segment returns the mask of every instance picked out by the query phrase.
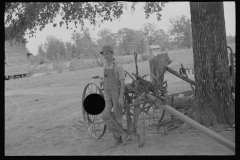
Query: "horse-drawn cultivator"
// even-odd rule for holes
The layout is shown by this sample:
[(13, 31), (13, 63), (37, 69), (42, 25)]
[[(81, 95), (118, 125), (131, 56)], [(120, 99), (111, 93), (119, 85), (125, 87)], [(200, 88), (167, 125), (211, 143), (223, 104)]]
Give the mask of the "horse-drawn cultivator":
[[(235, 151), (235, 144), (198, 123), (193, 120), (185, 115), (190, 106), (193, 104), (194, 98), (194, 90), (195, 82), (187, 77), (186, 70), (182, 65), (180, 69), (180, 74), (176, 71), (165, 65), (164, 72), (167, 71), (172, 74), (189, 83), (192, 89), (193, 95), (189, 97), (177, 97), (168, 94), (167, 89), (168, 85), (167, 81), (159, 81), (159, 78), (153, 74), (149, 74), (141, 76), (138, 74), (137, 59), (137, 55), (135, 54), (136, 73), (130, 73), (127, 71), (125, 71), (125, 77), (129, 76), (132, 80), (132, 82), (125, 85), (125, 106), (123, 112), (124, 118), (125, 122), (122, 127), (130, 136), (131, 141), (131, 135), (136, 136), (138, 139), (139, 148), (143, 146), (145, 141), (145, 129), (146, 125), (156, 126), (158, 132), (162, 127), (165, 135), (166, 131), (166, 127), (169, 130), (178, 127), (184, 122), (201, 131), (207, 135), (230, 149)], [(104, 123), (101, 117), (101, 114), (97, 115), (91, 115), (86, 112), (83, 106), (82, 108), (82, 112), (84, 120), (88, 130), (92, 137), (99, 139), (106, 133), (107, 127)], [(83, 92), (82, 101), (82, 106), (85, 98), (90, 94), (95, 93), (99, 94), (103, 96), (103, 87), (95, 83), (88, 83)], [(141, 135), (138, 130), (140, 121), (142, 124), (142, 130)], [(94, 79), (102, 79), (98, 76), (95, 76)]]

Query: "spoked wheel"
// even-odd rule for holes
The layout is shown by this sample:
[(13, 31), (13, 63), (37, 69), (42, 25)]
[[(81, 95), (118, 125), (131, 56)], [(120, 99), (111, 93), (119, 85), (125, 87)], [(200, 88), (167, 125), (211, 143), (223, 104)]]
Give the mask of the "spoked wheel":
[[(145, 107), (143, 108), (146, 108), (142, 111), (140, 116), (143, 118), (143, 116), (145, 116), (145, 120), (148, 125), (153, 125), (159, 123), (163, 118), (165, 114), (165, 110), (161, 109), (163, 108), (158, 108), (155, 104), (151, 103), (147, 103)], [(150, 74), (147, 74), (142, 77), (142, 78), (150, 82), (153, 82), (154, 79), (157, 83), (160, 83), (158, 79), (154, 76)], [(156, 94), (159, 95), (159, 93)]]
[[(84, 106), (84, 100), (89, 94), (93, 94), (93, 93), (102, 95), (103, 96), (102, 90), (101, 89), (97, 84), (93, 83), (88, 83), (84, 89), (82, 97), (82, 113), (85, 123), (86, 126), (88, 130), (92, 137), (96, 138), (98, 139), (102, 137), (106, 131), (107, 126), (104, 123), (101, 117), (101, 114), (97, 115), (91, 115), (86, 112), (83, 106)], [(96, 107), (98, 106), (93, 106)]]
[(144, 115), (145, 116), (145, 120), (148, 125), (153, 125), (159, 123), (161, 120), (162, 122), (162, 120), (165, 115), (165, 110), (164, 110), (161, 108), (154, 107), (156, 106), (152, 103), (147, 103), (140, 115), (140, 116), (142, 119)]
[[(123, 125), (126, 126), (127, 129), (129, 124), (130, 125), (128, 121), (127, 123), (127, 117), (128, 115), (131, 119), (131, 124), (133, 121), (133, 113), (134, 115), (133, 111), (133, 107), (124, 107), (123, 112)], [(133, 99), (128, 97), (125, 97), (125, 104), (128, 105), (129, 105), (133, 103)], [(128, 93), (129, 96), (134, 96), (134, 94), (132, 93)], [(128, 114), (127, 112), (128, 110)]]

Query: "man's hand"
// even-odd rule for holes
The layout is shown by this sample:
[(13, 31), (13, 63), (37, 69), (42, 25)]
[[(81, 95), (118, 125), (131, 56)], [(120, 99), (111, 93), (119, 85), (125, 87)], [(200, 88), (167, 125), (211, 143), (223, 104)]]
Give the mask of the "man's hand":
[(118, 105), (123, 108), (124, 108), (124, 100), (122, 96), (120, 96), (118, 100)]
[(104, 81), (103, 77), (98, 83), (99, 83), (100, 87), (102, 87)]

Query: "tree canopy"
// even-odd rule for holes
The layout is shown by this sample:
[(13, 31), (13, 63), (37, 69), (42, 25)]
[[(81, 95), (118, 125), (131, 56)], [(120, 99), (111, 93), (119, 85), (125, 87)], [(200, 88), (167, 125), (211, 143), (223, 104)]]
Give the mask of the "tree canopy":
[[(113, 47), (116, 55), (126, 55), (133, 54), (133, 52), (140, 54), (144, 54), (147, 52), (150, 45), (157, 45), (161, 46), (162, 51), (172, 50), (172, 49), (177, 47), (176, 39), (172, 40), (170, 36), (171, 32), (167, 32), (161, 29), (158, 29), (156, 24), (152, 23), (145, 23), (140, 30), (136, 30), (125, 28), (120, 28), (115, 34), (111, 29), (105, 28), (101, 29), (98, 33), (99, 38), (95, 39), (91, 37), (90, 30), (86, 27), (82, 30), (78, 30), (72, 33), (71, 40), (63, 43), (63, 41), (53, 36), (48, 36), (44, 44), (44, 48), (45, 54), (41, 54), (43, 49), (39, 50), (39, 54), (44, 55), (44, 61), (47, 60), (53, 61), (53, 56), (56, 60), (58, 53), (61, 58), (68, 60), (70, 60), (73, 58), (90, 58), (94, 57), (99, 56), (98, 54), (103, 46), (108, 44)], [(192, 43), (191, 39), (186, 38), (182, 39), (178, 50), (187, 46), (183, 44)], [(191, 32), (191, 28), (186, 32)], [(38, 47), (43, 48), (41, 45)], [(38, 59), (41, 60), (41, 58)]]
[(177, 16), (170, 19), (170, 21), (171, 27), (169, 31), (171, 35), (175, 36), (175, 37), (177, 41), (178, 49), (181, 45), (188, 48), (190, 48), (192, 46), (191, 43), (192, 36), (191, 35), (191, 20), (185, 16), (183, 15), (181, 16)]
[[(126, 10), (126, 2), (63, 2), (59, 3), (45, 2), (31, 2), (27, 3), (21, 2), (5, 2), (5, 15), (4, 19), (5, 25), (5, 40), (19, 39), (23, 39), (26, 34), (30, 37), (33, 37), (38, 29), (41, 31), (46, 25), (46, 24), (53, 23), (57, 15), (61, 15), (61, 20), (58, 24), (54, 23), (53, 26), (56, 27), (57, 25), (61, 26), (65, 23), (68, 30), (70, 22), (75, 24), (75, 29), (80, 25), (83, 30), (84, 24), (84, 19), (89, 20), (91, 24), (95, 26), (99, 25), (105, 21), (111, 21), (119, 18), (123, 13), (124, 7)], [(160, 12), (164, 6), (166, 2), (145, 2), (144, 8), (147, 19), (152, 14), (157, 14), (157, 19), (160, 20), (161, 16)], [(131, 8), (133, 11), (135, 8), (136, 2), (133, 2)]]

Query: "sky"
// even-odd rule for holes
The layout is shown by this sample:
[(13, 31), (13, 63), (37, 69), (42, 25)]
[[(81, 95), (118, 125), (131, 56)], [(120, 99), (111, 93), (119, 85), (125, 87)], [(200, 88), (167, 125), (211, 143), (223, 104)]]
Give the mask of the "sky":
[[(156, 15), (151, 15), (147, 20), (145, 17), (145, 13), (143, 7), (143, 3), (139, 2), (136, 6), (134, 12), (131, 12), (130, 6), (131, 4), (130, 2), (127, 10), (124, 9), (123, 13), (119, 19), (114, 21), (106, 21), (98, 26), (98, 24), (95, 28), (87, 21), (85, 21), (85, 27), (88, 27), (90, 30), (91, 36), (96, 39), (98, 38), (97, 34), (101, 29), (106, 28), (111, 29), (112, 32), (115, 33), (122, 28), (128, 28), (136, 30), (140, 30), (144, 23), (153, 23), (157, 25), (158, 29), (162, 29), (167, 32), (170, 26), (169, 19), (178, 16), (184, 15), (190, 18), (190, 9), (189, 2), (170, 2), (166, 4), (163, 8), (161, 12), (162, 16), (160, 21), (158, 21)], [(46, 43), (46, 36), (53, 36), (66, 42), (71, 40), (71, 36), (74, 30), (66, 29), (65, 24), (61, 27), (58, 26), (53, 28), (52, 24), (47, 24), (43, 30), (36, 33), (36, 37), (31, 38), (25, 37), (29, 42), (25, 45), (32, 54), (36, 55), (38, 51), (37, 50), (39, 45)], [(226, 29), (226, 34), (229, 35), (235, 36), (236, 30), (236, 19), (235, 2), (226, 1), (228, 2), (224, 2), (224, 10)], [(55, 22), (60, 22), (60, 15), (55, 20)], [(76, 29), (80, 31), (80, 26)]]

